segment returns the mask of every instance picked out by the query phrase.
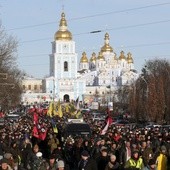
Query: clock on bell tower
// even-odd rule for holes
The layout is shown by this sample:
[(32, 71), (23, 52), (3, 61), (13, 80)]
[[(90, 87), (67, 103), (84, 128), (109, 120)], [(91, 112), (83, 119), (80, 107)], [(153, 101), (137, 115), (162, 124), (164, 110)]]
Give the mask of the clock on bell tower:
[(69, 51), (69, 44), (63, 44), (62, 47), (62, 52), (64, 53), (68, 53)]

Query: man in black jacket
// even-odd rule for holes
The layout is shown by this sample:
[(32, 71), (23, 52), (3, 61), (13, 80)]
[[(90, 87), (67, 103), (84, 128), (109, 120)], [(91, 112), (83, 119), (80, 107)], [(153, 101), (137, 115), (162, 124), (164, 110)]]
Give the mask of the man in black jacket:
[(97, 170), (97, 166), (95, 161), (92, 159), (90, 159), (89, 154), (88, 152), (84, 150), (81, 154), (81, 159), (78, 164), (78, 170)]

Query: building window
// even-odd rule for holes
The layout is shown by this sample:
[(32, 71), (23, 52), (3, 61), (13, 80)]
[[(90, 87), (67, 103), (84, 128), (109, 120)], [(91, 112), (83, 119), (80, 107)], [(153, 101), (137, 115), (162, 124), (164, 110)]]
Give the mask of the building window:
[(66, 60), (64, 63), (64, 71), (68, 71), (68, 62)]
[(37, 85), (34, 85), (34, 90), (37, 90)]
[(28, 85), (28, 89), (31, 90), (31, 85)]
[(23, 90), (25, 90), (25, 85), (23, 85)]
[(40, 90), (42, 90), (42, 85), (40, 85)]

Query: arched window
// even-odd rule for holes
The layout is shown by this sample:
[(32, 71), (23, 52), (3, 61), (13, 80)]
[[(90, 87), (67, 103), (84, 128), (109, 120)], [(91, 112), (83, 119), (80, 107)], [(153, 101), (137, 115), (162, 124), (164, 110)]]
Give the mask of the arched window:
[(64, 63), (64, 71), (68, 71), (68, 62), (66, 60)]

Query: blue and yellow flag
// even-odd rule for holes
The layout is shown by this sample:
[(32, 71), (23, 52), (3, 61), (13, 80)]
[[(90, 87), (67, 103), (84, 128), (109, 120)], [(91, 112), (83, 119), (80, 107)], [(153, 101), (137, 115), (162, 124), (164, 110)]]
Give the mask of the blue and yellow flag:
[(57, 115), (56, 108), (56, 103), (52, 102), (51, 101), (47, 112), (48, 117), (49, 116), (52, 117)]
[(79, 119), (82, 118), (82, 114), (80, 110), (78, 111), (77, 112), (75, 116), (78, 120)]
[(61, 104), (59, 99), (58, 104), (58, 112), (57, 110), (58, 115), (60, 118), (64, 116), (63, 115)]
[(52, 119), (54, 118), (51, 118), (51, 122), (53, 129), (54, 134), (55, 133), (58, 133), (58, 129), (56, 125), (56, 122)]
[(49, 107), (47, 113), (48, 116), (52, 117), (53, 104), (54, 103), (50, 102)]

